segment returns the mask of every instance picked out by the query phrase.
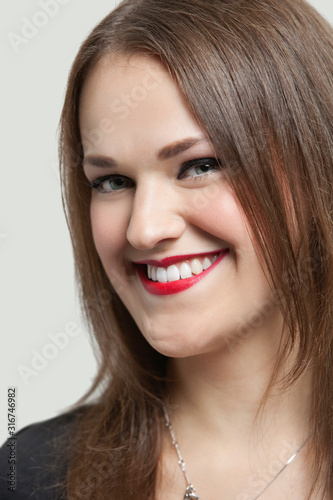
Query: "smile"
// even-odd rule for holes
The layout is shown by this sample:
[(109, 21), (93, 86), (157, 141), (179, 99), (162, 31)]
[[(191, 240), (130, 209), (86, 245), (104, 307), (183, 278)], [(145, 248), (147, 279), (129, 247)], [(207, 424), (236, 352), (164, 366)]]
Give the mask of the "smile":
[(165, 258), (161, 262), (155, 261), (136, 262), (137, 273), (146, 291), (155, 295), (166, 295), (178, 293), (191, 287), (197, 283), (216, 267), (221, 260), (227, 255), (228, 249), (202, 254)]

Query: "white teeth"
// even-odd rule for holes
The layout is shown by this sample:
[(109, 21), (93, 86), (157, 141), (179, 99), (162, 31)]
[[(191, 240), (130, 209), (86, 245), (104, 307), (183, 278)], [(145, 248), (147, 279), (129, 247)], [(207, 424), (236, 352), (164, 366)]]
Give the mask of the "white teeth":
[(178, 281), (180, 278), (180, 274), (178, 269), (176, 265), (172, 265), (167, 268), (167, 278), (168, 282)]
[(206, 256), (203, 263), (203, 269), (205, 270), (209, 268), (212, 264), (210, 260), (210, 258), (209, 260)]
[(167, 281), (167, 272), (165, 268), (158, 268), (157, 271), (157, 281), (161, 283), (166, 283)]
[(197, 259), (196, 259), (192, 261), (191, 264), (192, 273), (195, 275), (200, 274), (203, 270), (203, 266), (199, 260)]
[(184, 261), (181, 265), (180, 270), (180, 275), (181, 279), (185, 279), (190, 277), (192, 276), (192, 272), (191, 268), (189, 264), (185, 262)]
[(156, 282), (164, 283), (177, 281), (180, 279), (186, 279), (199, 274), (208, 269), (211, 265), (217, 261), (219, 255), (214, 255), (209, 258), (205, 257), (203, 261), (198, 258), (188, 261), (180, 263), (176, 265), (172, 265), (166, 268), (162, 267), (158, 267), (151, 265), (147, 265), (147, 274), (149, 279)]

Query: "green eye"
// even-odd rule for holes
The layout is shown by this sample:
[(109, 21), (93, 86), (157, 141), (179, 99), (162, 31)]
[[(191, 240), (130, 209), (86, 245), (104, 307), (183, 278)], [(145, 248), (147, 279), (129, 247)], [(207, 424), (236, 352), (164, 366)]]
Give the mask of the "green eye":
[(180, 179), (185, 178), (194, 178), (203, 176), (208, 174), (213, 171), (220, 170), (220, 164), (217, 159), (213, 158), (209, 158), (207, 159), (198, 159), (189, 161), (182, 165), (181, 170), (179, 177)]
[(116, 191), (128, 187), (128, 180), (121, 177), (117, 177), (119, 178), (110, 179), (106, 181), (103, 182), (100, 187), (105, 191)]
[(109, 175), (111, 176), (106, 176), (102, 177), (90, 182), (90, 186), (96, 190), (101, 193), (110, 193), (122, 190), (133, 186), (133, 182), (129, 179), (125, 177), (119, 176)]
[(215, 165), (211, 165), (207, 163), (194, 167), (193, 168), (193, 169), (197, 175), (202, 175), (208, 173), (209, 171), (213, 169), (215, 170)]

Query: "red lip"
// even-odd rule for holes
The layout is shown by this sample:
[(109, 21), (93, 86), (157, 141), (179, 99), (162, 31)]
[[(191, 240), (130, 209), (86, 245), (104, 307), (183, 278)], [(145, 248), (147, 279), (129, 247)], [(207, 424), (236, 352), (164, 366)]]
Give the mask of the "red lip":
[[(143, 286), (147, 292), (156, 295), (169, 295), (179, 293), (192, 287), (202, 279), (218, 265), (227, 254), (229, 249), (218, 252), (215, 252), (186, 256), (166, 258), (159, 262), (154, 260), (137, 263), (137, 272)], [(200, 255), (217, 255), (215, 254), (220, 253), (218, 258), (208, 269), (197, 275), (186, 279), (182, 279), (173, 282), (161, 283), (152, 281), (147, 277), (146, 270), (147, 264), (157, 266), (165, 267), (179, 261), (194, 257)]]
[(223, 250), (217, 250), (209, 252), (185, 255), (169, 257), (165, 258), (160, 261), (156, 260), (148, 260), (133, 262), (134, 264), (139, 265), (143, 264), (148, 265), (150, 265), (158, 267), (167, 267), (175, 263), (176, 263), (194, 258), (202, 256), (216, 255), (222, 252), (228, 251), (225, 249), (221, 249)]

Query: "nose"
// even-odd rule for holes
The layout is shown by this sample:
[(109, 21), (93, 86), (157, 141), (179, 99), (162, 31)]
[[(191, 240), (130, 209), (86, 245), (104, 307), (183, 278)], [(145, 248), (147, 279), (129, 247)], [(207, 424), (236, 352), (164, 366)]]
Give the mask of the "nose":
[(132, 211), (127, 231), (127, 239), (132, 246), (139, 250), (151, 249), (160, 243), (170, 239), (177, 239), (182, 235), (186, 227), (186, 223), (184, 218), (181, 213), (181, 209), (179, 201), (171, 188), (167, 189), (165, 186), (158, 186), (157, 183), (149, 182), (144, 186), (137, 185), (132, 204)]

